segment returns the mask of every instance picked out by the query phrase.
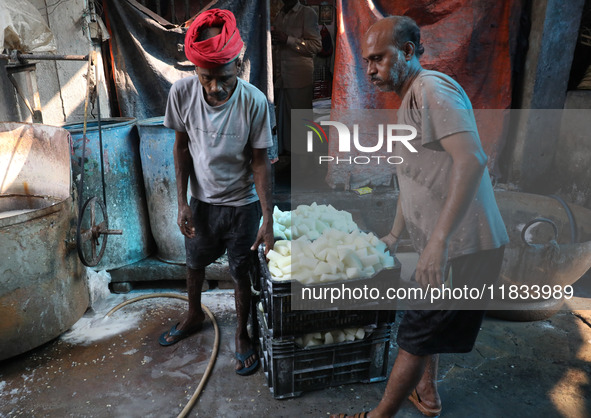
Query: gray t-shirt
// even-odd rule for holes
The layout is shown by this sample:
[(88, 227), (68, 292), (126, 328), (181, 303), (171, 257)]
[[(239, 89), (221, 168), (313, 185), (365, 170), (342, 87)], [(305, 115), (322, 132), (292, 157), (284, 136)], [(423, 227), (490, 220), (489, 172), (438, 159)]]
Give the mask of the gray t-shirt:
[(228, 101), (218, 106), (210, 106), (203, 97), (203, 89), (196, 75), (175, 81), (169, 93), (164, 125), (176, 131), (187, 132), (189, 136), (189, 149), (193, 162), (194, 171), (190, 179), (191, 195), (198, 200), (216, 205), (242, 206), (258, 200), (254, 185), (251, 166), (252, 149), (264, 149), (272, 146), (272, 137), (268, 105), (264, 94), (254, 86), (239, 78), (236, 88)]
[[(423, 70), (416, 78), (403, 98), (398, 114), (398, 123), (412, 125), (417, 129), (417, 138), (411, 141), (418, 152), (413, 154), (399, 142), (395, 152), (405, 161), (396, 168), (402, 197), (401, 205), (407, 229), (418, 253), (424, 249), (433, 231), (446, 199), (453, 161), (450, 155), (444, 151), (439, 141), (447, 136), (461, 132), (474, 132), (478, 138), (477, 128), (469, 98), (459, 84), (447, 75), (433, 71)], [(480, 251), (498, 248), (509, 241), (505, 226), (496, 202), (488, 171), (485, 169), (479, 186), (474, 198), (465, 215), (451, 238), (447, 254), (450, 259)]]

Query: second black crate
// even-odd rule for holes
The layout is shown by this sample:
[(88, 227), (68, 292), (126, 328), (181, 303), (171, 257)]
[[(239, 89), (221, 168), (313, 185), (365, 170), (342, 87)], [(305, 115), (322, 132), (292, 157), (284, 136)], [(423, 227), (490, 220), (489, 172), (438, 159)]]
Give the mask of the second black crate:
[(297, 345), (294, 337), (274, 338), (270, 336), (263, 312), (258, 311), (259, 337), (262, 353), (261, 359), (270, 390), (276, 399), (295, 397), (307, 392), (344, 384), (380, 382), (386, 379), (388, 372), (388, 363), (392, 323), (383, 323), (373, 327), (371, 333), (362, 340), (315, 346), (306, 348)]

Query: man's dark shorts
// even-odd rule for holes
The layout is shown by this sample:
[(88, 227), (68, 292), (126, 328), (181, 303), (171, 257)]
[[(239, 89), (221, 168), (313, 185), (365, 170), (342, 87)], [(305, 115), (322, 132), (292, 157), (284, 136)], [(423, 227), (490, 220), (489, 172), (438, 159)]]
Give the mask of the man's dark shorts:
[[(399, 347), (412, 354), (421, 356), (442, 353), (464, 353), (472, 350), (485, 314), (486, 310), (406, 310), (398, 330), (397, 342)], [(498, 249), (482, 251), (451, 260), (454, 287), (473, 286), (480, 286), (484, 283), (493, 284), (497, 282), (500, 272), (504, 251), (504, 246)]]
[(247, 278), (251, 268), (257, 252), (249, 250), (256, 240), (261, 214), (260, 202), (256, 202), (238, 207), (231, 206), (213, 205), (191, 198), (190, 204), (195, 228), (195, 237), (191, 239), (185, 238), (187, 268), (196, 269), (204, 268), (219, 258), (227, 249), (230, 272), (235, 280)]

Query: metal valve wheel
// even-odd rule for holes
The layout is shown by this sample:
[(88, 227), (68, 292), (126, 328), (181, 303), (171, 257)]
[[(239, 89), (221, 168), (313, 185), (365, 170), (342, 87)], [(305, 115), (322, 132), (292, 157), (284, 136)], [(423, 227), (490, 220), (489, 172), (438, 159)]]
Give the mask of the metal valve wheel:
[[(85, 266), (92, 267), (96, 266), (100, 261), (104, 254), (107, 242), (107, 236), (113, 234), (122, 235), (122, 230), (109, 230), (107, 213), (104, 204), (95, 197), (92, 197), (85, 202), (80, 212), (78, 221), (76, 239), (78, 255), (80, 259)], [(90, 220), (86, 216), (88, 208), (89, 212)], [(97, 212), (97, 205), (100, 210)]]

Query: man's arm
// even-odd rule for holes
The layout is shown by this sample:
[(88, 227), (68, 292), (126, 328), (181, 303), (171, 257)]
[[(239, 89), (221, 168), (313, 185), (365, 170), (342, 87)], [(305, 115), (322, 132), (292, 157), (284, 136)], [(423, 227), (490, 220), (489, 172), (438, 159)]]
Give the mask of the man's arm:
[(405, 229), (405, 220), (402, 212), (401, 205), (401, 194), (399, 194), (397, 204), (395, 216), (391, 230), (387, 235), (380, 239), (387, 244), (389, 249), (391, 253), (395, 253), (400, 236)]
[(449, 183), (447, 197), (434, 229), (418, 261), (415, 278), (424, 289), (428, 284), (432, 286), (440, 286), (443, 281), (444, 270), (447, 262), (447, 252), (450, 239), (454, 231), (461, 221), (473, 199), (482, 178), (483, 173), (486, 166), (487, 158), (474, 132), (460, 132), (444, 138), (439, 142), (444, 150), (449, 153), (453, 161)]
[(253, 171), (253, 175), (256, 191), (259, 197), (262, 210), (263, 222), (259, 229), (255, 243), (252, 245), (251, 250), (256, 250), (259, 245), (263, 242), (265, 243), (265, 254), (273, 248), (274, 242), (272, 209), (271, 176), (271, 170), (266, 148), (261, 149), (253, 149), (251, 166)]
[(189, 151), (189, 135), (185, 132), (175, 131), (175, 141), (173, 149), (175, 168), (175, 173), (177, 189), (178, 211), (177, 223), (182, 234), (187, 237), (192, 238), (195, 236), (195, 229), (193, 223), (191, 210), (187, 198), (188, 183), (190, 174), (193, 169), (193, 165), (192, 158)]

